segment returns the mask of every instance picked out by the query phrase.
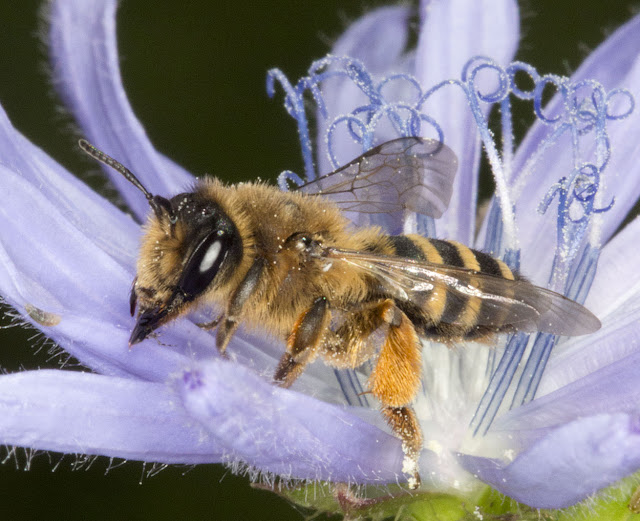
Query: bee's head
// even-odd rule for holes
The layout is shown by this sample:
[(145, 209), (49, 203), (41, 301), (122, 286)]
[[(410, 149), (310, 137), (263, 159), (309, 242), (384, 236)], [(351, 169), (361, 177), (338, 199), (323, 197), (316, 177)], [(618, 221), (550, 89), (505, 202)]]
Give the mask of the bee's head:
[(192, 304), (209, 290), (224, 282), (230, 277), (242, 254), (242, 241), (233, 222), (217, 203), (199, 191), (179, 194), (170, 199), (150, 194), (128, 169), (82, 139), (79, 144), (83, 150), (93, 157), (117, 170), (143, 192), (153, 210), (146, 225), (137, 267), (137, 275), (130, 294), (130, 307), (132, 316), (138, 305), (138, 318), (129, 341), (130, 346), (146, 338), (161, 325), (184, 313)]

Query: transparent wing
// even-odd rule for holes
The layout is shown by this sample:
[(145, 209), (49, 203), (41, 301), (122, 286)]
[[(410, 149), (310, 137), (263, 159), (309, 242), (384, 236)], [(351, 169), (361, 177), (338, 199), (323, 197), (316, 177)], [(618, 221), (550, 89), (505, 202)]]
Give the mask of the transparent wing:
[[(457, 299), (461, 305), (471, 298), (480, 299), (482, 305), (477, 307), (476, 324), (495, 327), (509, 325), (520, 331), (531, 332), (546, 332), (558, 335), (575, 336), (592, 333), (599, 329), (601, 324), (597, 317), (581, 305), (555, 292), (536, 286), (525, 280), (510, 280), (468, 269), (366, 253), (329, 248), (326, 256), (356, 265), (374, 275), (394, 297), (422, 305), (438, 291), (446, 292), (446, 299)], [(457, 316), (448, 318), (444, 316), (440, 319), (445, 323), (458, 324)]]
[(448, 206), (452, 193), (453, 182), (457, 169), (457, 158), (451, 149), (439, 141), (414, 137), (404, 137), (387, 142), (373, 148), (343, 167), (304, 185), (299, 188), (306, 193), (330, 196), (331, 200), (344, 211), (374, 214), (379, 213), (387, 214), (403, 210), (407, 210), (438, 218), (442, 215)]

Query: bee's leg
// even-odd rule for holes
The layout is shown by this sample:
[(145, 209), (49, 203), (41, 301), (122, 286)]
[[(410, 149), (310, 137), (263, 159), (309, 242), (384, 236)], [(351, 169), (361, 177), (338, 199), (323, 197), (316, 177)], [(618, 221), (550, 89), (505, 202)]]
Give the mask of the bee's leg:
[(319, 347), (327, 330), (331, 316), (329, 302), (325, 297), (319, 297), (314, 302), (312, 306), (298, 317), (288, 338), (286, 350), (279, 363), (274, 376), (274, 381), (284, 388), (290, 387), (304, 369), (306, 365), (314, 359), (318, 352)]
[(387, 407), (382, 408), (382, 412), (393, 431), (402, 441), (402, 447), (404, 455), (402, 472), (410, 476), (408, 480), (408, 485), (411, 490), (415, 489), (419, 487), (421, 483), (421, 478), (419, 472), (419, 458), (422, 450), (423, 444), (422, 432), (417, 419), (415, 412), (412, 407), (408, 406), (398, 407)]
[(266, 263), (265, 259), (257, 258), (254, 262), (230, 299), (225, 316), (220, 318), (216, 336), (216, 345), (220, 353), (224, 354), (229, 341), (239, 326), (240, 322), (240, 315), (245, 302), (257, 291)]
[(211, 321), (203, 323), (196, 323), (197, 326), (202, 329), (206, 330), (210, 330), (215, 329), (222, 319), (223, 318), (222, 314)]
[(419, 389), (422, 375), (421, 344), (412, 322), (403, 312), (394, 305), (390, 306), (388, 300), (381, 303), (380, 309), (389, 325), (388, 333), (383, 345), (376, 365), (369, 379), (369, 389), (383, 404), (383, 413), (394, 433), (401, 439), (404, 453), (403, 472), (410, 474), (409, 487), (415, 489), (421, 484), (418, 469), (418, 462), (423, 443), (421, 430), (414, 411), (409, 405), (415, 397)]

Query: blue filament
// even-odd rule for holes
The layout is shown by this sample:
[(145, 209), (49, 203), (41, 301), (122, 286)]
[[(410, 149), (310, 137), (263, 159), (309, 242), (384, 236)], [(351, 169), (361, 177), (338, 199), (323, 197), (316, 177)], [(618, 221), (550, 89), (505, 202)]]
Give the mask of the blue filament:
[(361, 383), (355, 370), (335, 370), (334, 374), (342, 391), (347, 403), (352, 406), (371, 407), (366, 392)]
[[(532, 400), (534, 398), (552, 349), (557, 344), (557, 337), (549, 334), (539, 334), (535, 341), (515, 392), (511, 407), (515, 407)], [(579, 261), (569, 280), (566, 293), (567, 297), (580, 303), (584, 303), (596, 273), (598, 259), (600, 250), (588, 244), (583, 250)]]
[(306, 182), (292, 171), (287, 170), (282, 172), (278, 177), (278, 185), (281, 191), (290, 191), (290, 189), (296, 189), (302, 186)]
[(493, 373), (488, 386), (478, 406), (470, 425), (474, 435), (485, 435), (501, 406), (503, 400), (510, 386), (525, 351), (530, 335), (520, 333), (511, 336), (507, 344), (503, 355), (497, 367)]
[(582, 252), (580, 259), (575, 268), (568, 281), (566, 295), (567, 297), (580, 303), (584, 303), (596, 274), (598, 260), (600, 253), (600, 249), (587, 244)]
[[(315, 170), (307, 115), (304, 110), (305, 104), (304, 94), (310, 94), (314, 101), (321, 117), (328, 117), (328, 112), (321, 88), (322, 83), (337, 78), (347, 79), (360, 90), (367, 100), (366, 104), (356, 107), (349, 113), (338, 116), (327, 125), (327, 134), (318, 138), (327, 140), (329, 159), (334, 169), (340, 166), (336, 153), (334, 139), (338, 128), (345, 127), (352, 140), (361, 145), (363, 153), (379, 143), (375, 138), (383, 120), (389, 122), (399, 137), (426, 134), (426, 128), (430, 128), (441, 141), (445, 140), (444, 132), (436, 120), (423, 112), (422, 107), (426, 98), (418, 81), (412, 76), (405, 74), (394, 74), (377, 81), (371, 76), (364, 65), (358, 60), (346, 57), (328, 56), (313, 63), (309, 69), (308, 74), (293, 85), (279, 69), (270, 70), (267, 77), (267, 91), (270, 97), (274, 95), (276, 81), (281, 85), (285, 93), (285, 109), (296, 121), (304, 160), (306, 181), (314, 179), (319, 174)], [(414, 91), (414, 99), (400, 102), (388, 100), (383, 93), (393, 84), (402, 81)]]
[(298, 122), (298, 131), (307, 179), (310, 180), (314, 178), (314, 171), (311, 140), (309, 133), (308, 124), (302, 96), (300, 89), (299, 84), (294, 88), (283, 73), (277, 69), (273, 69), (268, 72), (266, 85), (268, 96), (273, 97), (275, 93), (275, 82), (278, 81), (282, 86), (285, 92), (285, 107), (288, 112)]
[(499, 204), (491, 204), (487, 216), (488, 221), (486, 230), (484, 250), (494, 256), (499, 256), (502, 250), (502, 239), (503, 235), (502, 214)]
[(542, 333), (537, 335), (515, 391), (512, 401), (511, 407), (517, 406), (532, 400), (538, 387), (541, 378), (552, 350), (557, 341), (557, 337), (547, 333)]

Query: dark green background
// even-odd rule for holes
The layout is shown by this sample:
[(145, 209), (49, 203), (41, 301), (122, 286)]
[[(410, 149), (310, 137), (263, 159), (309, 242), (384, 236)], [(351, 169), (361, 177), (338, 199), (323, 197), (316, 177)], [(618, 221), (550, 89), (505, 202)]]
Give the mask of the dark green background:
[[(294, 125), (281, 106), (281, 93), (274, 102), (265, 95), (265, 73), (270, 67), (279, 66), (293, 81), (303, 74), (311, 60), (323, 56), (346, 23), (380, 2), (298, 1), (273, 1), (264, 3), (195, 1), (182, 3), (166, 1), (122, 0), (118, 22), (123, 75), (130, 101), (157, 148), (196, 174), (211, 173), (235, 181), (260, 177), (272, 179), (283, 169), (302, 170)], [(246, 478), (233, 476), (220, 466), (200, 466), (188, 472), (174, 467), (139, 483), (143, 469), (139, 463), (129, 463), (105, 475), (106, 459), (99, 459), (89, 470), (71, 471), (72, 457), (67, 457), (55, 472), (50, 472), (58, 455), (37, 457), (25, 473), (23, 456), (0, 465), (0, 519), (142, 519), (301, 520), (304, 514), (269, 493), (250, 489)], [(91, 167), (78, 151), (47, 80), (44, 48), (38, 40), (40, 0), (0, 1), (0, 100), (16, 127), (77, 174)], [(631, 3), (624, 1), (532, 0), (523, 5), (523, 37), (518, 58), (531, 63), (541, 72), (567, 74), (576, 68), (589, 50), (600, 44), (605, 35), (631, 16)], [(53, 365), (44, 351), (33, 353), (30, 331), (0, 330), (0, 366), (7, 371)]]

